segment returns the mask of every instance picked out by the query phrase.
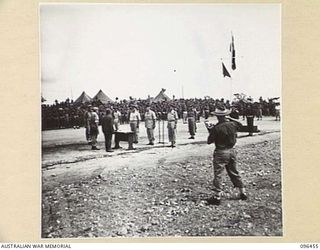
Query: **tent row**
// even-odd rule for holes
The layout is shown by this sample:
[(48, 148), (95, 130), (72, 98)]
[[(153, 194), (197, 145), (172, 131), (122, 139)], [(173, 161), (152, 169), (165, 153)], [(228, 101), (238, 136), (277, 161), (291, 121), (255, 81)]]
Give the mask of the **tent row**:
[[(74, 104), (83, 104), (88, 103), (94, 101), (99, 101), (104, 104), (111, 103), (113, 103), (113, 100), (106, 95), (102, 90), (98, 90), (100, 91), (92, 98), (84, 91), (82, 93), (74, 102)], [(163, 88), (155, 98), (152, 98), (152, 102), (157, 102), (168, 101), (172, 100), (163, 92), (167, 91), (164, 89)]]
[(114, 101), (106, 95), (102, 90), (98, 90), (100, 91), (92, 98), (84, 91), (82, 93), (74, 102), (74, 104), (82, 104), (94, 101), (99, 101), (104, 104), (111, 103)]

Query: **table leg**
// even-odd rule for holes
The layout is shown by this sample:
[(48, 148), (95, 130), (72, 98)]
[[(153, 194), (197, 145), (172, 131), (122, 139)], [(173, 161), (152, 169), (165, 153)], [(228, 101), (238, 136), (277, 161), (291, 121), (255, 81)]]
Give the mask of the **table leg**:
[(120, 141), (118, 136), (116, 133), (115, 138), (115, 147), (112, 149), (117, 149), (121, 148), (119, 144)]
[(133, 150), (136, 148), (133, 148), (133, 139), (134, 135), (133, 134), (129, 134), (131, 135), (128, 135), (128, 150)]

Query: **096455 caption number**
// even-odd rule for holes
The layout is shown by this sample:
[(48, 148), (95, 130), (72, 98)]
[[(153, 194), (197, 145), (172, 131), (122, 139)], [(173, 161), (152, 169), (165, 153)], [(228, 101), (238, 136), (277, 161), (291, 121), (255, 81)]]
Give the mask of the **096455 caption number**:
[(318, 244), (312, 244), (302, 243), (304, 244), (300, 244), (300, 248), (305, 249), (318, 249), (318, 247), (319, 249)]

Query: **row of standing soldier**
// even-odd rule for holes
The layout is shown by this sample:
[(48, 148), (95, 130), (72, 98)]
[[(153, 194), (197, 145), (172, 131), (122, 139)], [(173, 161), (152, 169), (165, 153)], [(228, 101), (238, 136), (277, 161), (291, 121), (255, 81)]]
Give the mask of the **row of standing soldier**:
[[(111, 147), (112, 134), (120, 129), (119, 128), (121, 113), (116, 109), (112, 110), (107, 108), (99, 118), (98, 112), (98, 108), (96, 107), (89, 106), (85, 116), (86, 136), (87, 142), (92, 145), (92, 150), (99, 150), (96, 145), (99, 132), (98, 127), (100, 123), (102, 126), (102, 130), (105, 136), (106, 145), (106, 149), (108, 152), (112, 152)], [(176, 128), (179, 117), (174, 105), (170, 105), (170, 110), (166, 114), (158, 115), (148, 106), (144, 115), (144, 121), (149, 142), (148, 145), (154, 145), (155, 138), (154, 135), (154, 131), (156, 127), (156, 120), (160, 118), (160, 119), (168, 121), (167, 125), (169, 141), (171, 143), (171, 147), (175, 147), (176, 141)], [(190, 135), (189, 139), (194, 139), (197, 129), (196, 123), (199, 121), (199, 114), (195, 108), (189, 107), (183, 118), (183, 122), (188, 124), (188, 128)], [(138, 139), (139, 127), (141, 122), (141, 118), (137, 105), (132, 105), (130, 108), (129, 119), (129, 123), (131, 131), (134, 132), (134, 143), (138, 143)], [(244, 117), (246, 117), (249, 131), (249, 135), (252, 135), (255, 112), (250, 104), (245, 107)], [(230, 117), (237, 119), (239, 119), (239, 113), (236, 107), (232, 106)], [(206, 120), (209, 116), (209, 114), (205, 114)]]
[[(101, 122), (99, 121), (98, 108), (96, 107), (89, 106), (85, 116), (86, 131), (85, 129), (87, 143), (92, 145), (92, 150), (100, 150), (97, 146), (97, 137), (99, 133), (98, 127), (100, 122), (101, 124), (105, 139), (105, 148), (107, 152), (112, 152), (111, 145), (112, 140), (112, 136), (115, 131), (119, 130), (119, 114), (117, 110), (112, 113), (111, 109), (106, 109), (102, 117)], [(154, 145), (155, 138), (154, 137), (154, 130), (156, 126), (156, 122), (157, 118), (155, 112), (150, 109), (150, 107), (147, 107), (145, 115), (145, 125), (149, 142), (148, 145)], [(172, 105), (171, 111), (167, 114), (168, 126), (169, 141), (171, 142), (171, 146), (175, 148), (176, 138), (176, 127), (178, 119), (178, 115), (173, 106)], [(138, 143), (138, 135), (141, 118), (136, 106), (132, 106), (130, 109), (129, 122), (131, 131), (134, 132), (134, 143)]]
[[(151, 104), (146, 101), (136, 101), (135, 103), (141, 113), (141, 120), (144, 121), (144, 115), (147, 105), (151, 105), (151, 109), (158, 115), (164, 112), (167, 113), (171, 104), (175, 104), (175, 110), (177, 111), (179, 118), (183, 118), (185, 123), (187, 123), (187, 119), (188, 107), (191, 106), (197, 110), (197, 121), (199, 121), (200, 114), (207, 117), (214, 111), (215, 107), (219, 102), (224, 104), (227, 109), (230, 109), (232, 105), (236, 105), (239, 115), (243, 115), (243, 120), (245, 120), (245, 115), (248, 104), (253, 110), (254, 115), (258, 118), (258, 120), (262, 119), (262, 115), (267, 116), (271, 115), (277, 117), (279, 120), (279, 102), (272, 99), (267, 102), (260, 97), (259, 102), (254, 102), (248, 98), (248, 100), (235, 101), (231, 103), (223, 100), (187, 100), (177, 100), (173, 102), (151, 103)], [(45, 130), (50, 129), (80, 127), (84, 125), (84, 116), (87, 105), (79, 106), (64, 102), (58, 103), (51, 105), (42, 104), (42, 129)], [(118, 121), (120, 124), (129, 123), (129, 107), (133, 103), (118, 103), (103, 105), (97, 101), (96, 103), (91, 105), (99, 107), (102, 109), (109, 107), (113, 110), (117, 109), (118, 117)], [(115, 122), (116, 124), (116, 118), (114, 118)]]

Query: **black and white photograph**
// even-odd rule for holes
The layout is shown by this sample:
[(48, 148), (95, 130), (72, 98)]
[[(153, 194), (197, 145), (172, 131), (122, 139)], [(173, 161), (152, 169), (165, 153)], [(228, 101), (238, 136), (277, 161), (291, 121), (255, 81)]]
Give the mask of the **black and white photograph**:
[(112, 238), (181, 237), (247, 237), (283, 237), (283, 182), (281, 139), (282, 76), (281, 61), (281, 4), (146, 4), (40, 3), (39, 16), (41, 111), (41, 238)]

